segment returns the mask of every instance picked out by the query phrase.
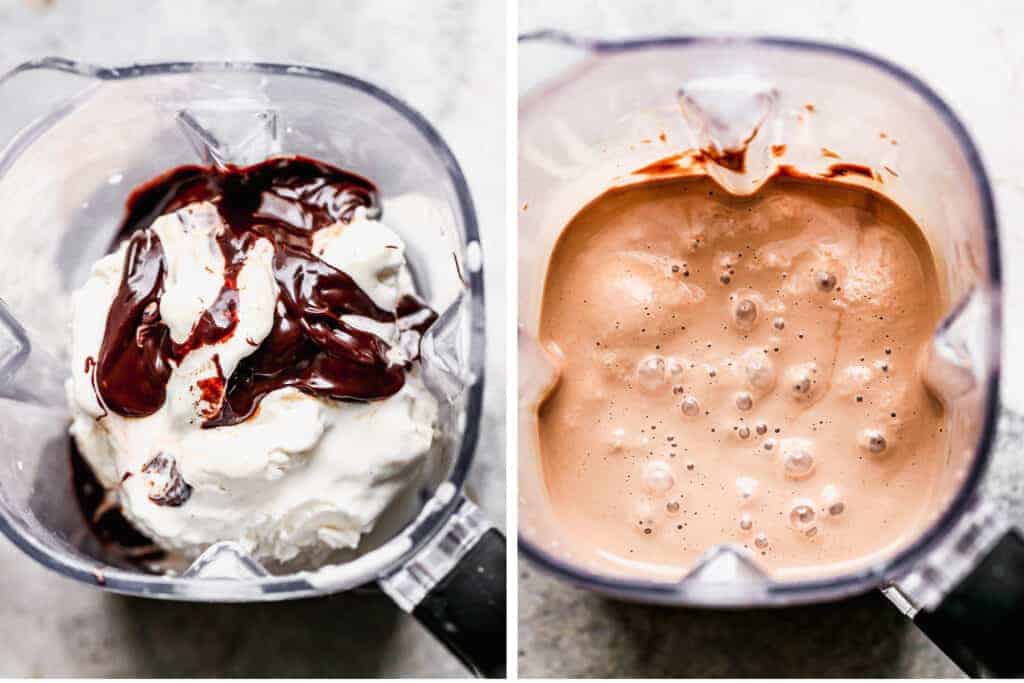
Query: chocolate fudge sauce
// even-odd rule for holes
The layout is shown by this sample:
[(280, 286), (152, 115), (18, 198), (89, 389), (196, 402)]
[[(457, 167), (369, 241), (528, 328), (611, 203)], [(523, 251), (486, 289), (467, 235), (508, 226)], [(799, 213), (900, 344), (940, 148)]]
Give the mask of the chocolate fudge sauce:
[[(369, 180), (318, 161), (302, 157), (275, 158), (253, 166), (220, 168), (193, 166), (179, 167), (134, 190), (127, 203), (127, 213), (119, 234), (129, 240), (122, 280), (108, 315), (103, 342), (96, 363), (96, 389), (104, 407), (122, 416), (141, 417), (153, 414), (164, 404), (171, 368), (193, 349), (227, 340), (236, 329), (238, 300), (237, 277), (254, 242), (264, 237), (274, 245), (274, 274), (280, 290), (271, 333), (225, 382), (227, 391), (217, 413), (206, 416), (204, 428), (237, 424), (253, 414), (263, 396), (279, 388), (293, 387), (308, 394), (339, 400), (370, 400), (387, 398), (402, 389), (406, 368), (388, 363), (388, 344), (375, 335), (347, 324), (342, 316), (355, 315), (424, 332), (437, 316), (414, 296), (404, 296), (396, 311), (381, 310), (349, 276), (311, 253), (314, 232), (337, 222), (350, 222), (357, 208), (377, 208), (376, 188)], [(219, 294), (182, 344), (174, 343), (158, 312), (166, 267), (159, 237), (148, 228), (160, 216), (201, 200), (214, 203), (227, 227), (216, 239), (225, 260), (224, 282)]]

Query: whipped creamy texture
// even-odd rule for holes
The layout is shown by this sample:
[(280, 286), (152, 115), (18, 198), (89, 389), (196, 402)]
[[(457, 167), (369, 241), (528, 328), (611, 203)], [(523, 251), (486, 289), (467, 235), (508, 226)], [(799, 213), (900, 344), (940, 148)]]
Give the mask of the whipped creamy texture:
[(934, 259), (920, 228), (900, 208), (874, 192), (833, 181), (775, 177), (750, 198), (733, 197), (705, 176), (650, 182), (610, 191), (586, 205), (564, 229), (551, 256), (543, 296), (540, 338), (560, 367), (560, 380), (539, 408), (539, 434), (545, 483), (566, 544), (585, 559), (616, 572), (645, 576), (679, 575), (715, 544), (738, 544), (770, 572), (822, 575), (842, 571), (901, 545), (918, 534), (937, 501), (933, 495), (948, 449), (944, 409), (925, 387), (919, 363), (943, 310)]
[(180, 168), (133, 195), (120, 249), (96, 263), (87, 283), (73, 295), (72, 376), (67, 386), (77, 447), (101, 484), (116, 494), (124, 517), (159, 546), (193, 556), (217, 541), (239, 541), (252, 555), (281, 562), (322, 557), (331, 550), (355, 547), (396, 496), (411, 482), (433, 441), (438, 408), (418, 373), (419, 338), (435, 317), (417, 298), (400, 237), (376, 216), (374, 189), (367, 181), (311, 160), (284, 158), (222, 173), (196, 167)]

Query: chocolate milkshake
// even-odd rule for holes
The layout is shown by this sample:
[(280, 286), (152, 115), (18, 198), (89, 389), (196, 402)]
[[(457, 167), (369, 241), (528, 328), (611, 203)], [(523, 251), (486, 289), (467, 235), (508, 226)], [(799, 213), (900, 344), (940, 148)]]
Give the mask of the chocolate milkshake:
[(734, 197), (705, 176), (657, 180), (608, 191), (584, 207), (563, 230), (550, 259), (542, 304), (540, 339), (560, 367), (559, 381), (539, 409), (539, 433), (545, 480), (558, 521), (578, 554), (613, 571), (647, 577), (683, 574), (706, 550), (721, 543), (742, 546), (758, 564), (775, 575), (836, 574), (887, 552), (919, 533), (936, 501), (932, 497), (948, 448), (943, 407), (924, 386), (919, 361), (944, 310), (934, 257), (918, 225), (901, 208), (875, 192), (839, 181), (778, 175), (750, 197)]

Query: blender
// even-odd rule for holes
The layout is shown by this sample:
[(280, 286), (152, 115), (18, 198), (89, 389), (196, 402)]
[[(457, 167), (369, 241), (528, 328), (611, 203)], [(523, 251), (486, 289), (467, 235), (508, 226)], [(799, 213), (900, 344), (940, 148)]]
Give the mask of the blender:
[[(787, 39), (663, 37), (626, 41), (589, 40), (558, 32), (544, 31), (520, 37), (519, 172), (519, 530), (521, 552), (542, 569), (575, 585), (619, 599), (672, 605), (729, 608), (794, 605), (827, 601), (879, 588), (965, 671), (975, 675), (1010, 675), (1023, 671), (1011, 634), (1024, 622), (1024, 541), (1020, 531), (993, 513), (977, 490), (990, 458), (998, 404), (1001, 285), (996, 219), (989, 183), (973, 141), (953, 112), (927, 85), (899, 67), (871, 55), (843, 47)], [(950, 442), (930, 519), (915, 539), (855, 568), (828, 577), (781, 577), (769, 575), (740, 547), (724, 544), (709, 548), (681, 579), (629, 577), (583, 560), (561, 529), (547, 497), (537, 429), (537, 407), (557, 378), (557, 369), (537, 339), (547, 262), (561, 230), (585, 203), (608, 189), (642, 181), (638, 169), (707, 174), (732, 194), (749, 195), (783, 165), (826, 178), (839, 157), (847, 171), (838, 181), (861, 185), (889, 197), (917, 220), (937, 256), (941, 293), (949, 307), (924, 357), (924, 374), (949, 415)], [(709, 160), (698, 169), (689, 164), (698, 157)]]
[[(0, 432), (5, 452), (0, 462), (0, 528), (16, 545), (46, 567), (76, 581), (117, 593), (155, 598), (211, 602), (273, 601), (319, 596), (375, 584), (434, 633), (477, 675), (503, 676), (505, 664), (505, 539), (462, 490), (476, 447), (482, 407), (485, 342), (482, 251), (472, 199), (459, 165), (435, 129), (411, 107), (374, 85), (343, 74), (296, 65), (253, 63), (169, 63), (107, 68), (50, 58), (26, 63), (0, 79), (0, 201), (7, 215), (2, 229), (8, 257), (0, 279)], [(155, 573), (110, 556), (88, 529), (72, 493), (67, 411), (63, 387), (68, 374), (70, 295), (87, 277), (92, 264), (110, 249), (130, 189), (170, 168), (185, 164), (253, 164), (275, 154), (300, 154), (323, 159), (374, 180), (384, 198), (413, 191), (429, 198), (437, 215), (411, 231), (399, 226), (418, 291), (440, 317), (421, 341), (422, 370), (427, 386), (440, 403), (439, 434), (418, 484), (395, 504), (355, 552), (340, 556), (318, 568), (298, 570), (263, 566), (235, 542), (216, 543), (180, 571)]]

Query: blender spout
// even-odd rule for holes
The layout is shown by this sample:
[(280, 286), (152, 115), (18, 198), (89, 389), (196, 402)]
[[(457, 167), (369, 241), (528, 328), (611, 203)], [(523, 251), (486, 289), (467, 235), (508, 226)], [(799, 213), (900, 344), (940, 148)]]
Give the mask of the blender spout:
[(764, 129), (776, 112), (779, 93), (771, 83), (748, 76), (734, 76), (719, 78), (701, 78), (686, 82), (678, 92), (679, 105), (684, 119), (699, 148), (711, 163), (707, 165), (708, 173), (732, 194), (745, 195), (755, 192), (768, 177), (773, 164), (767, 134)]
[(423, 380), (430, 392), (444, 403), (453, 404), (476, 379), (467, 369), (466, 357), (467, 353), (461, 320), (465, 299), (464, 293), (460, 293), (458, 299), (440, 314), (421, 339), (420, 348), (420, 356)]
[(765, 596), (772, 581), (759, 566), (752, 560), (748, 551), (733, 545), (717, 545), (706, 551), (691, 570), (679, 581), (679, 592), (688, 596), (696, 603), (707, 603), (710, 596), (712, 604), (742, 606), (758, 602)]
[(535, 410), (556, 385), (559, 379), (561, 370), (561, 351), (556, 348), (545, 348), (537, 338), (520, 326), (518, 332), (519, 365), (520, 369), (518, 391), (520, 408), (529, 412)]
[(0, 299), (0, 397), (26, 403), (30, 403), (47, 407), (64, 406), (64, 381), (63, 364), (59, 363), (46, 351), (31, 343), (28, 333), (24, 327), (12, 314), (4, 302)]
[(762, 569), (750, 559), (749, 552), (732, 545), (717, 545), (706, 551), (693, 568), (684, 578), (684, 582), (757, 584), (765, 582), (769, 579)]
[(175, 117), (178, 129), (189, 143), (202, 163), (224, 169), (228, 164), (247, 165), (256, 163), (281, 152), (278, 112), (255, 103), (226, 106), (222, 104), (206, 107), (200, 104), (178, 110)]
[(238, 579), (259, 578), (268, 576), (267, 570), (247, 553), (236, 542), (221, 542), (210, 546), (197, 558), (193, 562), (183, 574), (185, 578), (222, 579)]
[(982, 327), (977, 322), (987, 312), (986, 297), (979, 289), (973, 287), (938, 327), (930, 344), (924, 349), (920, 359), (922, 375), (929, 389), (946, 407), (952, 407), (958, 399), (968, 394), (984, 380), (980, 369), (988, 366), (984, 359), (975, 356), (986, 351), (986, 345), (971, 337)]

